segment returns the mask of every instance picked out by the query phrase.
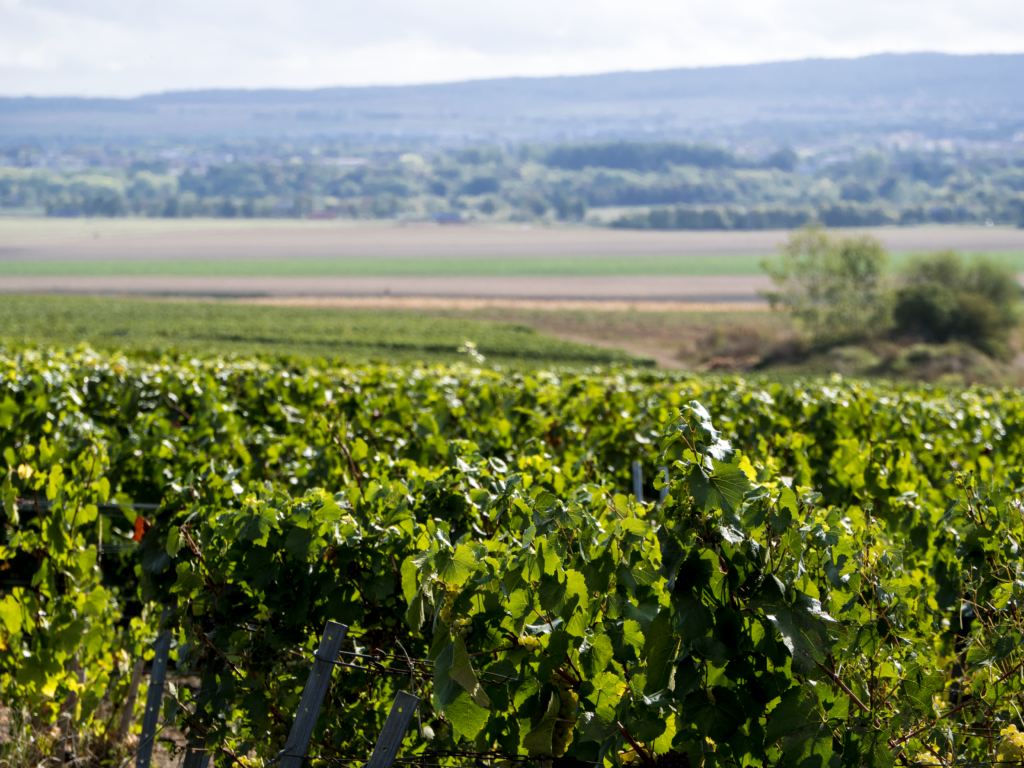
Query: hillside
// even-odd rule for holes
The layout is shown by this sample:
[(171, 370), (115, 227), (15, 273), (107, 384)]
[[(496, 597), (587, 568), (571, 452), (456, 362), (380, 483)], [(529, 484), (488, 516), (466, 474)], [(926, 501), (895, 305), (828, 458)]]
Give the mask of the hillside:
[(52, 136), (131, 137), (244, 137), (349, 135), (357, 140), (399, 135), (408, 138), (546, 140), (641, 136), (764, 138), (791, 141), (851, 132), (882, 133), (909, 129), (935, 136), (1009, 141), (1024, 125), (1024, 93), (1012, 86), (1024, 77), (1024, 54), (960, 56), (920, 53), (878, 55), (854, 59), (807, 60), (754, 65), (614, 73), (586, 76), (481, 80), (443, 84), (303, 90), (212, 90), (156, 94), (130, 99), (40, 98), (0, 98), (0, 137)]

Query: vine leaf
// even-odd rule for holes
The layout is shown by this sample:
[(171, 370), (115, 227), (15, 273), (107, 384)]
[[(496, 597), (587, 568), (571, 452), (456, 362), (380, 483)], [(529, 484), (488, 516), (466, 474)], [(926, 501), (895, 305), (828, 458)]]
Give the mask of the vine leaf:
[(602, 634), (595, 637), (580, 650), (580, 659), (584, 670), (588, 677), (593, 677), (606, 669), (613, 657), (614, 651), (611, 639), (606, 635)]
[(427, 616), (426, 600), (421, 590), (417, 590), (413, 599), (409, 602), (405, 617), (408, 626), (414, 631), (419, 631), (426, 620)]
[[(483, 688), (480, 684), (472, 667), (471, 661), (465, 643), (461, 637), (456, 637), (451, 646), (452, 650), (452, 659), (448, 674), (450, 678), (458, 683), (473, 699), (476, 704), (483, 708), (491, 707), (491, 702)], [(435, 675), (438, 666), (442, 664), (447, 660), (442, 653), (435, 665)]]
[(792, 669), (798, 673), (806, 673), (815, 668), (817, 664), (824, 662), (832, 643), (827, 634), (827, 623), (835, 623), (834, 619), (822, 610), (820, 602), (801, 592), (797, 592), (797, 598), (791, 607), (784, 602), (781, 585), (776, 578), (766, 579), (757, 598), (748, 603), (748, 607), (762, 609), (781, 636), (782, 640), (792, 657)]
[(603, 721), (595, 712), (584, 712), (579, 719), (579, 727), (581, 734), (580, 742), (591, 741), (601, 742), (612, 735), (619, 732), (618, 726), (613, 722)]
[(725, 742), (744, 723), (745, 716), (738, 697), (732, 690), (715, 688), (713, 695), (687, 697), (683, 713), (684, 722), (688, 721), (696, 726), (701, 736), (710, 738), (716, 742)]
[(470, 547), (461, 543), (453, 552), (443, 550), (437, 554), (435, 560), (438, 576), (446, 584), (460, 586), (466, 582), (470, 575), (477, 567), (477, 561)]
[(674, 664), (681, 640), (672, 630), (672, 621), (667, 611), (662, 611), (651, 623), (648, 630), (644, 647), (647, 680), (643, 692), (646, 696), (660, 691), (674, 688)]
[(20, 634), (23, 622), (21, 605), (13, 595), (7, 594), (0, 602), (0, 627), (3, 627), (9, 636), (16, 636)]
[(623, 638), (624, 642), (634, 647), (639, 655), (645, 645), (645, 637), (638, 622), (634, 620), (628, 619), (623, 623)]
[(622, 697), (625, 687), (624, 681), (616, 674), (610, 671), (606, 671), (598, 674), (589, 681), (584, 683), (580, 691), (581, 697), (589, 701), (593, 706), (595, 714), (605, 722), (615, 721), (615, 709)]
[(782, 765), (788, 768), (817, 768), (827, 766), (833, 755), (833, 732), (826, 722), (819, 720), (805, 726), (782, 739), (781, 746), (783, 757)]
[(706, 511), (720, 510), (733, 514), (741, 505), (744, 495), (750, 488), (750, 481), (746, 474), (736, 465), (723, 463), (712, 458), (712, 469), (710, 473), (704, 468), (695, 463), (692, 467), (688, 479), (689, 486), (694, 499), (700, 507)]
[(434, 684), (433, 705), (435, 709), (442, 711), (459, 733), (472, 740), (482, 730), (488, 720), (490, 701), (480, 686), (472, 669), (465, 646), (461, 639), (457, 638), (438, 655), (434, 669)]
[(823, 718), (819, 710), (818, 698), (814, 690), (807, 684), (790, 690), (783, 695), (779, 703), (771, 712), (770, 720), (766, 728), (765, 739), (767, 744), (771, 744), (816, 722), (821, 722)]
[(523, 741), (523, 746), (527, 751), (530, 757), (535, 757), (541, 755), (548, 755), (552, 753), (552, 737), (559, 710), (559, 696), (551, 694), (546, 710), (537, 725), (527, 733)]

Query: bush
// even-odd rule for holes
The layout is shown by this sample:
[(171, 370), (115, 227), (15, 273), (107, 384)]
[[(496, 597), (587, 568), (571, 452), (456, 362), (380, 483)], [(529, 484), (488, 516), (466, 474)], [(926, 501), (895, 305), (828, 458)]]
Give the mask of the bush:
[(833, 237), (820, 227), (811, 227), (794, 233), (782, 248), (780, 259), (762, 262), (763, 267), (775, 284), (777, 290), (764, 293), (774, 308), (788, 310), (811, 337), (813, 342), (820, 346), (859, 340), (880, 334), (889, 328), (891, 303), (883, 284), (883, 273), (889, 256), (878, 240), (869, 236)]
[(894, 309), (895, 335), (938, 343), (961, 340), (991, 355), (1004, 356), (1007, 351), (1006, 343), (1009, 332), (1016, 323), (1016, 308), (1021, 292), (1014, 273), (1009, 267), (978, 255), (969, 262), (960, 254), (948, 251), (917, 258), (910, 263), (902, 276), (900, 288), (896, 291)]

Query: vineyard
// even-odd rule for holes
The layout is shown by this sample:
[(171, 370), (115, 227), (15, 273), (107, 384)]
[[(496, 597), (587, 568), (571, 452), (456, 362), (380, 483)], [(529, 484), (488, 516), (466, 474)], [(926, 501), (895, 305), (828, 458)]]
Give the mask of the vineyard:
[[(1024, 598), (1024, 401), (1016, 391), (958, 390), (831, 380), (775, 383), (629, 370), (517, 374), (468, 367), (367, 366), (340, 368), (240, 360), (124, 357), (80, 348), (8, 351), (0, 359), (0, 448), (5, 462), (0, 555), (0, 701), (11, 711), (6, 765), (39, 765), (70, 732), (97, 742), (113, 739), (137, 660), (147, 657), (163, 616), (174, 637), (161, 721), (210, 753), (218, 768), (271, 766), (282, 750), (324, 628), (329, 620), (349, 626), (309, 747), (313, 766), (364, 764), (400, 689), (422, 699), (399, 755), (408, 764), (441, 767), (553, 763), (557, 766), (942, 766), (1024, 762), (1024, 616), (1018, 608)], [(643, 467), (642, 499), (633, 492), (631, 464)]]

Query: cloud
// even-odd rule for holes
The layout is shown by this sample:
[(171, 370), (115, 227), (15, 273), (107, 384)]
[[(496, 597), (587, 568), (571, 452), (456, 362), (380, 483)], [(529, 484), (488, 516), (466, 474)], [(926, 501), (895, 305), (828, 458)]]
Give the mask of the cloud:
[(10, 95), (133, 95), (164, 90), (218, 87), (308, 87), (435, 82), (514, 75), (530, 76), (746, 63), (812, 57), (848, 57), (880, 52), (939, 51), (954, 53), (1018, 52), (1024, 49), (1024, 4), (1016, 0), (842, 0), (721, 0), (713, 4), (687, 0), (524, 0), (502, 3), (461, 0), (359, 2), (315, 0), (177, 0), (173, 3), (149, 3), (127, 0), (0, 0), (0, 92)]

